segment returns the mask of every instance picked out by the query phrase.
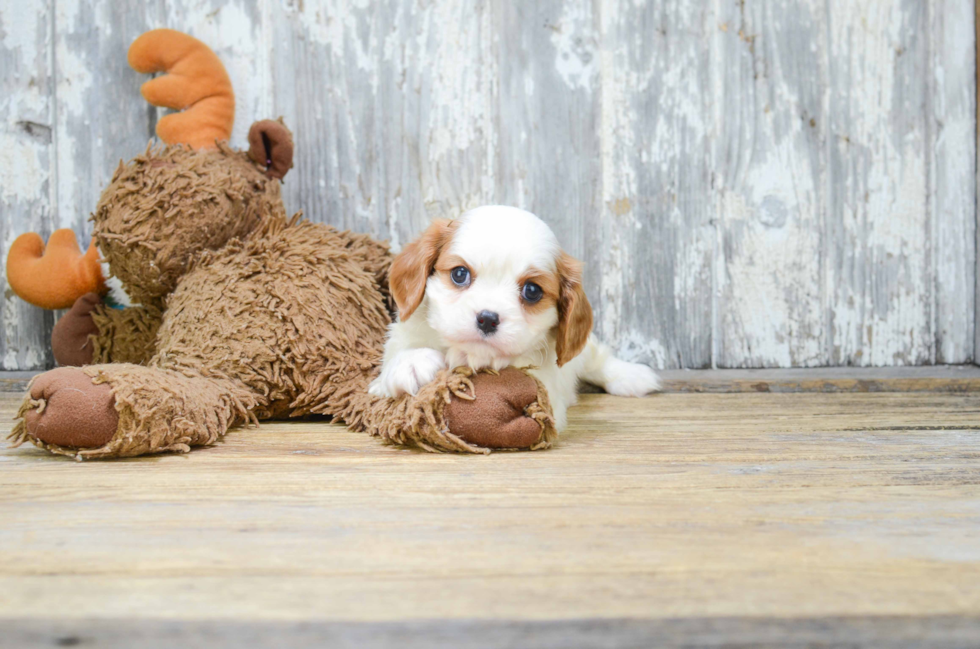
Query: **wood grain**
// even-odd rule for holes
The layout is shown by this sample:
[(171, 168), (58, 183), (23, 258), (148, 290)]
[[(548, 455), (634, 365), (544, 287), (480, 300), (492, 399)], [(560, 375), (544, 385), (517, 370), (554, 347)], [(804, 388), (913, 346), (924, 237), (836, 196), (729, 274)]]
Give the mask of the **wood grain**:
[(935, 293), (934, 356), (931, 361), (937, 363), (953, 363), (976, 360), (975, 352), (969, 348), (976, 322), (971, 306), (962, 300), (977, 279), (975, 265), (962, 263), (976, 258), (977, 219), (950, 217), (955, 214), (968, 214), (972, 208), (976, 213), (977, 197), (974, 181), (976, 177), (976, 77), (975, 46), (968, 45), (975, 36), (973, 21), (975, 9), (967, 3), (944, 0), (929, 6), (930, 68), (927, 77), (929, 132), (926, 140), (929, 157), (929, 193), (933, 232)]
[[(974, 19), (974, 33), (975, 71), (974, 82), (976, 117), (974, 124), (978, 156), (980, 156), (980, 0), (976, 0)], [(980, 319), (980, 255), (975, 255), (975, 265), (974, 330), (974, 362), (978, 362), (980, 347), (980, 327), (975, 326)], [(980, 206), (979, 204), (974, 222), (975, 230), (975, 251), (980, 250)], [(975, 170), (977, 174), (975, 186), (979, 198), (980, 196), (980, 163), (975, 155)]]
[(715, 178), (710, 152), (712, 106), (711, 79), (715, 70), (708, 45), (718, 28), (712, 14), (699, 3), (658, 2), (640, 3), (619, 0), (601, 4), (602, 172), (602, 206), (593, 245), (597, 253), (588, 275), (601, 281), (596, 317), (598, 333), (624, 356), (661, 367), (711, 367), (712, 343), (721, 332), (712, 329), (712, 273), (715, 250), (715, 220), (719, 215), (712, 184)]
[(242, 621), (182, 621), (117, 619), (54, 621), (26, 619), (4, 621), (4, 634), (0, 636), (0, 648), (91, 645), (106, 649), (168, 649), (175, 646), (226, 648), (248, 647), (276, 649), (285, 645), (295, 649), (337, 648), (424, 649), (439, 647), (454, 649), (546, 649), (630, 647), (699, 648), (726, 646), (807, 648), (812, 647), (872, 647), (909, 648), (924, 646), (952, 649), (970, 646), (980, 633), (980, 620), (956, 616), (912, 617), (886, 616), (868, 617), (849, 616), (829, 618), (796, 618), (600, 619), (547, 621), (491, 620), (390, 622), (386, 623)]
[[(659, 372), (664, 393), (686, 392), (707, 393), (771, 392), (786, 393), (817, 392), (833, 393), (842, 392), (925, 392), (948, 393), (980, 392), (980, 367), (973, 365), (955, 366), (925, 366), (877, 368), (869, 367), (833, 368), (714, 370), (663, 370)], [(0, 393), (6, 392), (23, 393), (36, 372), (23, 371), (19, 372), (0, 372)], [(582, 383), (580, 391), (591, 394), (603, 393), (600, 388)]]
[(933, 366), (877, 368), (862, 367), (840, 368), (714, 370), (665, 370), (660, 372), (663, 392), (697, 392), (720, 393), (761, 392), (795, 393), (808, 392), (928, 392), (951, 393), (980, 392), (980, 367), (973, 365), (939, 367)]
[(914, 285), (932, 285), (935, 280), (934, 247), (930, 245), (932, 229), (928, 207), (927, 120), (928, 11), (925, 3), (877, 3), (867, 8), (839, 1), (839, 17), (831, 22), (830, 65), (831, 78), (829, 143), (833, 193), (829, 215), (836, 241), (830, 267), (832, 323), (834, 334), (834, 359), (845, 364), (850, 358), (857, 364), (928, 363), (934, 357), (933, 300)]
[(399, 247), (419, 234), (432, 217), (456, 216), (464, 209), (493, 201), (494, 128), (493, 87), (497, 80), (493, 58), (490, 5), (482, 2), (436, 3), (405, 3), (393, 0), (383, 3), (289, 2), (271, 14), (275, 43), (273, 54), (275, 112), (284, 116), (297, 135), (297, 166), (285, 185), (287, 210), (301, 209), (314, 220), (371, 233)]
[[(976, 394), (673, 394), (637, 400), (587, 394), (570, 413), (570, 427), (554, 451), (470, 457), (418, 453), (380, 446), (374, 440), (321, 421), (278, 423), (232, 433), (226, 443), (185, 456), (163, 456), (123, 461), (78, 463), (27, 448), (0, 450), (0, 617), (4, 620), (128, 620), (393, 623), (426, 620), (649, 620), (897, 618), (980, 617), (980, 538), (976, 522), (980, 496), (976, 472), (979, 400)], [(3, 397), (0, 414), (11, 416), (16, 400)]]
[(717, 338), (714, 365), (718, 367), (780, 367), (826, 365), (826, 330), (821, 302), (824, 258), (821, 249), (826, 234), (823, 220), (826, 214), (826, 109), (821, 103), (831, 78), (820, 55), (827, 50), (827, 14), (836, 15), (834, 8), (826, 9), (821, 1), (791, 3), (720, 3), (714, 61), (718, 76), (716, 129), (720, 132), (714, 156), (717, 188), (720, 249), (716, 251)]
[(602, 171), (600, 81), (599, 6), (589, 0), (552, 0), (518, 3), (497, 3), (494, 8), (495, 64), (498, 70), (498, 100), (494, 118), (496, 158), (493, 174), (494, 201), (526, 208), (553, 223), (556, 234), (568, 252), (583, 261), (590, 270), (584, 280), (591, 303), (600, 304), (601, 236), (593, 236), (600, 223)]
[[(801, 0), (790, 2), (567, 0), (366, 3), (352, 0), (122, 0), (41, 0), (0, 5), (4, 70), (3, 149), (0, 246), (23, 231), (73, 227), (84, 245), (89, 237), (88, 215), (117, 162), (143, 149), (161, 112), (144, 105), (137, 90), (143, 79), (125, 66), (125, 48), (141, 31), (162, 25), (182, 29), (208, 42), (226, 63), (239, 99), (232, 144), (240, 147), (254, 119), (283, 116), (296, 133), (298, 158), (284, 186), (287, 210), (404, 245), (434, 217), (451, 216), (474, 205), (499, 202), (525, 206), (550, 220), (567, 248), (587, 263), (586, 283), (601, 336), (625, 357), (667, 368), (750, 368), (828, 366), (889, 366), (973, 362), (976, 348), (976, 124), (975, 3), (968, 0)], [(54, 318), (22, 303), (7, 292), (0, 307), (0, 369), (40, 369), (52, 363), (47, 340)]]
[[(39, 3), (5, 3), (0, 6), (0, 68), (4, 71), (0, 78), (0, 261), (5, 269), (8, 249), (17, 236), (26, 231), (37, 231), (46, 236), (52, 229), (56, 200), (56, 158), (53, 54), (51, 40), (54, 23), (52, 2)], [(0, 369), (36, 369), (50, 366), (54, 361), (49, 348), (49, 334), (54, 321), (53, 314), (27, 304), (15, 296), (7, 283), (5, 271), (0, 303)]]

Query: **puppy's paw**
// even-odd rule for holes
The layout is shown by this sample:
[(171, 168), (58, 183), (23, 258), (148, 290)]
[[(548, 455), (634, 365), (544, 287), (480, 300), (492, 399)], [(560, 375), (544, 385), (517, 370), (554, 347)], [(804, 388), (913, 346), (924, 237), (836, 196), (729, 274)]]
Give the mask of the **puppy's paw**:
[(612, 358), (608, 363), (606, 370), (607, 381), (604, 387), (607, 393), (619, 396), (640, 397), (660, 389), (661, 385), (659, 377), (651, 368), (645, 365), (627, 362)]
[(442, 352), (429, 348), (420, 348), (405, 351), (398, 354), (384, 365), (378, 378), (373, 381), (369, 387), (369, 392), (375, 396), (392, 398), (406, 394), (416, 395), (419, 389), (433, 380), (440, 370), (446, 368), (446, 360)]

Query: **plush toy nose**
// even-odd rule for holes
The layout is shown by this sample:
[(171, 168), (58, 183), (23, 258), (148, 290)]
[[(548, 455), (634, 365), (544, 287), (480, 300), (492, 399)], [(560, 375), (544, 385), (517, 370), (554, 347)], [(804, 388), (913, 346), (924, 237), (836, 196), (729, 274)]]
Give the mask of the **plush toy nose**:
[(500, 319), (498, 313), (483, 310), (476, 316), (477, 326), (485, 335), (492, 335), (496, 330), (500, 322)]

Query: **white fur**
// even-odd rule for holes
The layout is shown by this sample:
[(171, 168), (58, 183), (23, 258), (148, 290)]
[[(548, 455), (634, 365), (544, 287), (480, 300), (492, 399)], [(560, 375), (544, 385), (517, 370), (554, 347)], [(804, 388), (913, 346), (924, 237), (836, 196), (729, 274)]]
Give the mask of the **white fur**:
[[(559, 430), (565, 428), (567, 408), (575, 403), (580, 379), (598, 385), (611, 394), (638, 397), (659, 389), (659, 379), (650, 367), (615, 359), (608, 348), (591, 335), (583, 352), (558, 368), (554, 337), (559, 316), (554, 308), (532, 315), (521, 306), (519, 279), (531, 268), (554, 273), (561, 250), (554, 234), (544, 222), (529, 212), (512, 207), (486, 206), (462, 214), (448, 251), (464, 259), (475, 275), (470, 286), (464, 290), (448, 287), (435, 275), (429, 277), (421, 306), (405, 321), (391, 325), (380, 376), (369, 386), (372, 394), (392, 397), (407, 393), (415, 395), (420, 387), (431, 381), (442, 367), (502, 368), (507, 366), (534, 367), (531, 371), (547, 388)], [(493, 336), (485, 336), (476, 328), (476, 314), (485, 309), (500, 314), (500, 324)]]
[(99, 249), (100, 257), (100, 264), (103, 278), (108, 289), (110, 297), (118, 304), (124, 307), (128, 307), (133, 306), (132, 300), (124, 289), (120, 280), (111, 274), (108, 263)]
[(440, 370), (446, 367), (446, 359), (443, 353), (427, 346), (403, 351), (395, 355), (389, 362), (385, 362), (381, 373), (377, 379), (372, 383), (369, 389), (371, 393), (379, 396), (400, 394), (405, 393), (416, 394), (421, 387), (432, 381)]

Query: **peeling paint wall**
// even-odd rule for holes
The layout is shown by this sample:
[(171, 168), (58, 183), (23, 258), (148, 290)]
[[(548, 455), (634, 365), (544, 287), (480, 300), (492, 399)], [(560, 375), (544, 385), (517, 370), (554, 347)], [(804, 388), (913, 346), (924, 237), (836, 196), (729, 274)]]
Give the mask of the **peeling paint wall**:
[[(507, 0), (33, 0), (0, 0), (0, 258), (21, 231), (72, 227), (87, 245), (90, 213), (116, 165), (146, 147), (161, 112), (144, 104), (137, 89), (144, 79), (127, 67), (124, 54), (133, 37), (163, 25), (187, 31), (213, 46), (228, 68), (239, 99), (232, 144), (242, 146), (252, 120), (282, 115), (297, 137), (296, 166), (283, 187), (288, 210), (303, 210), (308, 218), (374, 234), (401, 247), (432, 219), (492, 201), (522, 206), (549, 220), (568, 250), (587, 262), (587, 287), (600, 335), (627, 357), (665, 367), (762, 367), (963, 363), (975, 359), (977, 150), (974, 3), (969, 0)], [(47, 341), (55, 316), (22, 303), (6, 289), (0, 304), (0, 368), (33, 369), (52, 364)]]
[[(52, 42), (53, 16), (50, 6), (31, 7), (26, 3), (4, 2), (0, 11), (0, 150), (0, 259), (6, 265), (6, 251), (14, 239), (24, 230), (50, 231), (56, 209), (56, 148), (54, 140), (54, 83)], [(13, 369), (46, 367), (53, 363), (48, 340), (55, 315), (26, 304), (14, 296), (5, 282), (0, 309), (0, 367)]]

